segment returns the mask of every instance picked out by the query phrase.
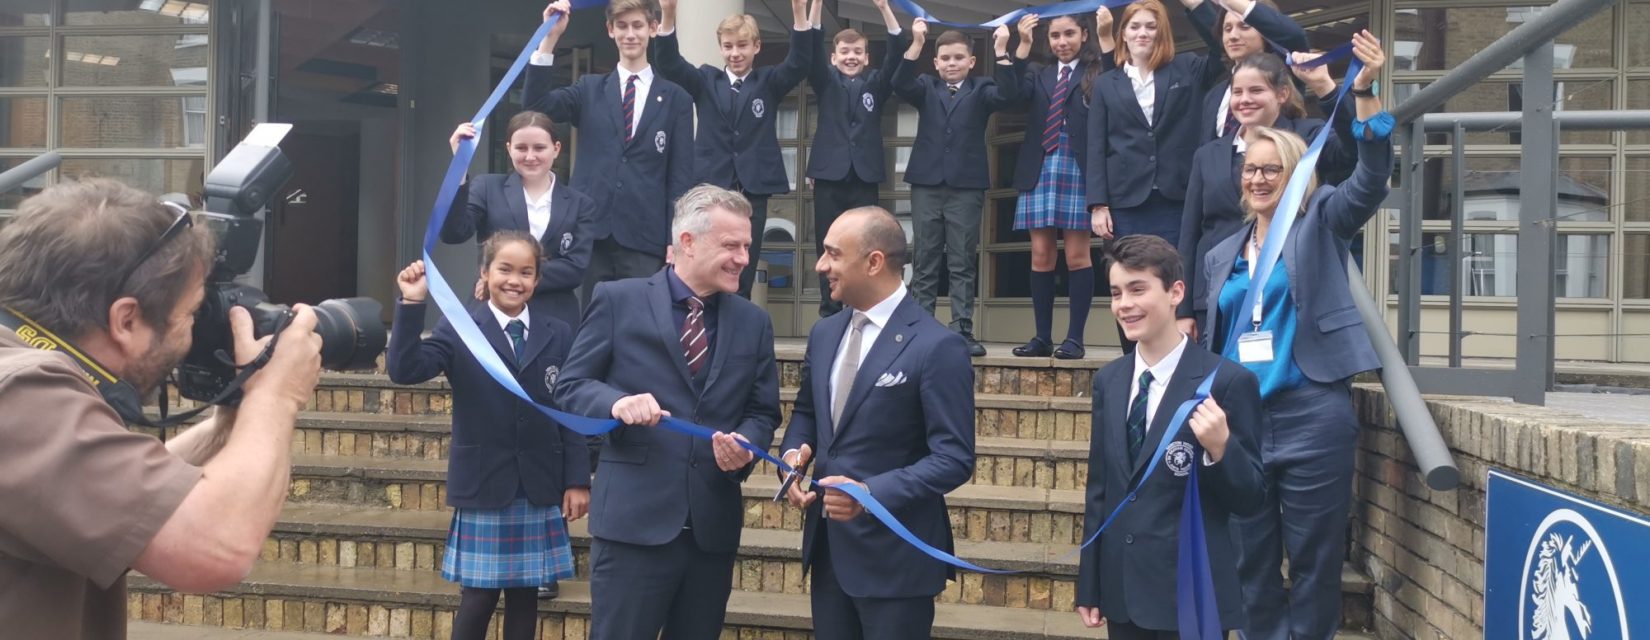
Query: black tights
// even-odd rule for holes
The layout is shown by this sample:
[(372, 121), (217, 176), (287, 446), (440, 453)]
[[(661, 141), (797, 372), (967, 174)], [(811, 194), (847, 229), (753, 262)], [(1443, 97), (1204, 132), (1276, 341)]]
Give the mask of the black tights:
[[(452, 640), (480, 640), (484, 639), (498, 601), (500, 589), (462, 588), (460, 604), (453, 625)], [(505, 596), (505, 613), (503, 627), (503, 640), (531, 640), (535, 635), (537, 616), (537, 589), (528, 587), (503, 589)]]

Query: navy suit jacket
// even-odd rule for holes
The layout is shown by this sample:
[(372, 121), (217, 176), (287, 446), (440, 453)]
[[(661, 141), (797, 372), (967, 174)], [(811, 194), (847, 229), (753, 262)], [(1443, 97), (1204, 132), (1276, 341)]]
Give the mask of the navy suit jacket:
[(549, 66), (528, 65), (523, 100), (527, 109), (547, 113), (553, 120), (571, 122), (578, 128), (577, 161), (571, 185), (594, 200), (597, 213), (596, 239), (610, 238), (625, 248), (662, 257), (669, 242), (673, 202), (695, 184), (692, 171), (693, 117), (691, 97), (680, 87), (656, 75), (645, 98), (640, 124), (630, 142), (626, 142), (621, 103), (623, 87), (617, 72), (583, 76), (570, 86), (553, 89), (555, 71)]
[[(590, 260), (597, 224), (594, 200), (558, 180), (551, 193), (550, 222), (540, 240), (542, 252), (533, 300), (548, 304), (551, 314), (575, 328), (580, 320), (579, 303), (575, 292), (581, 285)], [(441, 241), (451, 244), (461, 243), (474, 237), (478, 243), (485, 242), (494, 232), (506, 230), (530, 232), (526, 201), (519, 174), (486, 174), (473, 177), (461, 185), (441, 232)]]
[[(1041, 148), (1044, 128), (1058, 81), (1059, 63), (1051, 63), (1047, 65), (1030, 64), (1022, 77), (1019, 93), (1022, 99), (1029, 104), (1024, 138), (1014, 172), (1013, 188), (1020, 191), (1030, 191), (1036, 188), (1047, 155)], [(1086, 173), (1088, 153), (1089, 96), (1081, 90), (1081, 84), (1089, 63), (1079, 61), (1072, 72), (1070, 88), (1065, 101), (1066, 132), (1070, 143), (1070, 150), (1080, 169)]]
[(916, 64), (908, 61), (898, 67), (894, 76), (894, 90), (906, 101), (919, 109), (918, 129), (904, 176), (905, 183), (922, 186), (947, 186), (960, 189), (986, 189), (990, 187), (988, 158), (985, 140), (986, 127), (994, 111), (1011, 107), (1019, 101), (1020, 76), (1025, 67), (1022, 60), (1008, 66), (989, 62), (994, 78), (971, 76), (964, 79), (956, 98), (950, 97), (947, 84), (934, 74), (916, 74)]
[[(906, 62), (902, 56), (908, 45), (908, 37), (903, 33), (890, 36), (882, 67), (863, 70), (854, 80), (847, 78), (830, 63), (830, 57), (823, 50), (816, 53), (809, 75), (810, 86), (818, 97), (817, 123), (809, 158), (807, 176), (819, 180), (844, 180), (851, 172), (862, 181), (879, 185), (887, 178), (882, 126), (882, 117), (893, 91), (892, 78)], [(814, 29), (816, 47), (830, 47), (820, 29)]]
[[(1192, 156), (1203, 141), (1199, 118), (1203, 99), (1212, 85), (1226, 72), (1212, 52), (1220, 49), (1219, 41), (1208, 42), (1211, 53), (1182, 53), (1154, 72), (1155, 98), (1150, 123), (1141, 109), (1130, 78), (1122, 67), (1103, 73), (1093, 86), (1087, 129), (1090, 133), (1085, 174), (1088, 206), (1106, 205), (1114, 209), (1134, 207), (1146, 201), (1154, 188), (1172, 200), (1183, 200), (1189, 178)], [(1204, 2), (1197, 11), (1213, 12), (1212, 3)]]
[(811, 30), (793, 30), (789, 52), (782, 64), (752, 68), (737, 95), (733, 94), (726, 70), (707, 64), (695, 68), (681, 56), (677, 32), (655, 38), (657, 68), (664, 77), (682, 86), (694, 99), (699, 119), (695, 143), (696, 181), (731, 189), (736, 182), (746, 193), (766, 195), (790, 192), (790, 182), (776, 136), (776, 125), (782, 101), (807, 75), (817, 47)]
[[(1305, 31), (1293, 20), (1286, 15), (1262, 3), (1256, 2), (1244, 22), (1260, 33), (1263, 38), (1287, 48), (1293, 52), (1308, 52), (1311, 47)], [(1202, 140), (1207, 141), (1216, 137), (1214, 127), (1220, 104), (1224, 96), (1230, 92), (1231, 81), (1228, 77), (1215, 86), (1205, 98), (1200, 123)], [(1220, 42), (1223, 16), (1214, 12), (1188, 11), (1189, 20), (1205, 41)], [(1293, 79), (1297, 93), (1305, 89), (1298, 79)], [(1264, 53), (1271, 55), (1278, 55), (1268, 44)], [(1235, 61), (1225, 61), (1228, 68), (1236, 65)]]
[[(450, 323), (442, 318), (429, 338), (421, 338), (426, 305), (400, 303), (397, 307), (385, 365), (390, 379), (397, 384), (416, 384), (445, 373), (452, 390), (452, 440), (448, 461), (447, 503), (457, 508), (503, 509), (523, 491), (532, 504), (560, 507), (565, 488), (589, 487), (591, 471), (586, 437), (564, 427), (502, 388), (469, 352)], [(551, 389), (565, 364), (572, 341), (573, 330), (549, 311), (548, 305), (536, 299), (529, 302), (529, 325), (522, 363), (516, 361), (509, 341), (486, 302), (471, 302), (467, 307), (490, 345), (514, 372), (517, 381), (537, 403), (552, 406)]]
[(1177, 474), (1168, 459), (1188, 450), (1173, 444), (1149, 479), (1143, 471), (1167, 432), (1172, 416), (1219, 364), (1211, 395), (1226, 414), (1230, 436), (1222, 460), (1205, 467), (1201, 450), (1189, 425), (1174, 432), (1173, 440), (1192, 447), (1189, 463), (1200, 475), (1200, 497), (1216, 601), (1222, 629), (1240, 628), (1247, 622), (1237, 571), (1237, 546), (1228, 527), (1231, 516), (1251, 515), (1264, 507), (1266, 489), (1256, 438), (1265, 418), (1256, 376), (1240, 365), (1223, 359), (1194, 344), (1188, 344), (1155, 412), (1137, 461), (1128, 461), (1126, 422), (1134, 357), (1119, 358), (1102, 367), (1093, 378), (1090, 450), (1083, 537), (1086, 541), (1137, 484), (1141, 488), (1099, 540), (1081, 552), (1075, 605), (1097, 607), (1109, 619), (1155, 630), (1177, 629), (1176, 593), (1179, 529), (1187, 476)]
[[(555, 396), (570, 413), (609, 419), (613, 404), (625, 396), (649, 392), (671, 416), (725, 432), (737, 432), (759, 448), (768, 449), (781, 416), (771, 320), (763, 309), (736, 295), (722, 294), (718, 303), (717, 335), (708, 364), (696, 379), (688, 374), (664, 270), (652, 276), (597, 284)], [(676, 538), (689, 522), (699, 548), (710, 553), (732, 553), (738, 548), (743, 516), (740, 484), (755, 464), (733, 473), (719, 470), (709, 441), (654, 427), (622, 426), (611, 433), (600, 454), (600, 475), (593, 488), (589, 532), (598, 538), (639, 545), (662, 545)]]
[[(1183, 318), (1201, 318), (1206, 304), (1207, 283), (1202, 279), (1202, 256), (1241, 227), (1244, 216), (1241, 203), (1241, 169), (1244, 157), (1237, 153), (1233, 144), (1235, 132), (1229, 133), (1200, 147), (1194, 156), (1192, 172), (1183, 209), (1178, 249), (1182, 257), (1187, 293), (1177, 311), (1177, 316)], [(1338, 112), (1333, 132), (1327, 139), (1319, 161), (1317, 173), (1321, 184), (1336, 184), (1357, 164), (1356, 147), (1351, 134), (1352, 106), (1348, 104)], [(1323, 120), (1280, 117), (1273, 127), (1296, 132), (1309, 144), (1325, 124)]]
[[(1321, 186), (1309, 196), (1306, 212), (1297, 218), (1283, 247), (1280, 260), (1287, 273), (1297, 313), (1297, 329), (1293, 344), (1296, 364), (1309, 379), (1322, 383), (1336, 382), (1380, 366), (1350, 292), (1345, 266), (1351, 241), (1375, 213), (1388, 194), (1393, 157), (1391, 139), (1358, 142), (1358, 164), (1351, 177), (1339, 186)], [(1254, 226), (1250, 222), (1209, 251), (1203, 260), (1203, 279), (1212, 285), (1224, 285)], [(1219, 316), (1219, 298), (1222, 286), (1207, 286), (1205, 326), (1209, 328), (1199, 338), (1205, 346), (1220, 353), (1225, 347), (1224, 322)]]
[[(908, 292), (880, 334), (859, 369), (840, 418), (831, 414), (830, 371), (853, 312), (847, 309), (817, 322), (810, 333), (797, 397), (781, 452), (808, 444), (815, 454), (812, 477), (844, 476), (865, 483), (873, 495), (914, 534), (937, 549), (953, 550), (952, 532), (944, 495), (970, 480), (974, 469), (974, 413), (973, 370), (963, 339), (924, 312)], [(844, 592), (853, 597), (873, 598), (933, 597), (942, 591), (953, 570), (897, 538), (886, 526), (867, 516), (842, 523), (823, 519), (822, 500), (815, 500), (805, 515), (802, 555), (805, 569), (815, 560), (814, 547), (822, 533), (830, 546), (829, 559)]]

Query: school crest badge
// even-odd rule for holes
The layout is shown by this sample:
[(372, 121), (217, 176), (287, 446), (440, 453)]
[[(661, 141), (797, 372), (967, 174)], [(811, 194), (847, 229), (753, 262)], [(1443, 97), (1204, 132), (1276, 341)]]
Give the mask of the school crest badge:
[(1182, 441), (1175, 441), (1168, 446), (1163, 461), (1168, 468), (1177, 477), (1183, 477), (1189, 475), (1193, 463), (1194, 449), (1189, 443)]
[(545, 385), (547, 393), (554, 394), (554, 390), (556, 382), (559, 377), (559, 366), (553, 365), (548, 367), (545, 372)]
[(664, 154), (667, 144), (667, 134), (663, 131), (657, 131), (655, 137), (655, 145), (657, 153)]
[(569, 251), (573, 242), (573, 235), (569, 232), (561, 234), (560, 243), (560, 250), (563, 254)]
[(760, 118), (764, 117), (765, 111), (765, 101), (761, 98), (755, 98), (751, 104), (751, 111), (756, 118)]
[(870, 92), (862, 93), (862, 105), (867, 112), (871, 112), (874, 111), (876, 104), (875, 96)]

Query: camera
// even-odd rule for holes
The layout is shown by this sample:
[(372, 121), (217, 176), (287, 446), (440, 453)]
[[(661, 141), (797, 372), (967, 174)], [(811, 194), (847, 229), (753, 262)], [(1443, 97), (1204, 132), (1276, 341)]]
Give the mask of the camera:
[[(263, 237), (263, 223), (254, 216), (293, 175), (292, 165), (277, 146), (292, 124), (260, 124), (215, 166), (204, 182), (205, 211), (195, 214), (217, 238), (217, 251), (206, 282), (207, 294), (197, 313), (193, 330), (193, 346), (176, 371), (176, 383), (181, 396), (203, 402), (233, 405), (240, 401), (240, 389), (231, 387), (238, 374), (228, 310), (237, 305), (250, 312), (257, 338), (273, 334), (284, 327), (291, 311), (289, 306), (269, 302), (263, 291), (234, 281), (253, 266)], [(388, 339), (381, 319), (382, 305), (370, 298), (328, 299), (312, 306), (317, 317), (316, 333), (322, 338), (321, 361), (325, 369), (344, 370), (373, 368)]]

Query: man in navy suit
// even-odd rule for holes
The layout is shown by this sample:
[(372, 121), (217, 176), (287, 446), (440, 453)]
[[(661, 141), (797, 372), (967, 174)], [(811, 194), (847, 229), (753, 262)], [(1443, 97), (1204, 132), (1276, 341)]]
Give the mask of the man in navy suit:
[[(1112, 640), (1178, 640), (1176, 594), (1179, 522), (1188, 474), (1201, 473), (1200, 492), (1212, 581), (1222, 630), (1238, 629), (1245, 625), (1244, 603), (1237, 572), (1237, 555), (1227, 523), (1233, 516), (1254, 513), (1264, 505), (1265, 492), (1255, 438), (1264, 417), (1255, 374), (1194, 344), (1176, 325), (1175, 308), (1185, 294), (1181, 260), (1174, 246), (1154, 235), (1132, 235), (1107, 244), (1112, 306), (1127, 338), (1137, 342), (1133, 355), (1112, 361), (1094, 375), (1091, 442), (1085, 515), (1085, 541), (1137, 485), (1139, 490), (1098, 541), (1081, 552), (1076, 601), (1078, 615), (1089, 628), (1107, 624)], [(1216, 376), (1209, 396), (1188, 416), (1186, 429), (1169, 420), (1211, 373)], [(1157, 469), (1147, 478), (1144, 471), (1164, 438), (1172, 438)]]
[(682, 57), (675, 25), (677, 0), (661, 0), (662, 17), (656, 51), (659, 70), (666, 78), (684, 87), (695, 100), (699, 122), (696, 141), (696, 180), (740, 192), (751, 202), (753, 235), (748, 266), (740, 279), (739, 294), (748, 297), (761, 247), (769, 196), (790, 192), (790, 180), (777, 140), (776, 127), (781, 102), (807, 75), (816, 49), (803, 0), (791, 0), (794, 24), (788, 54), (780, 65), (752, 68), (761, 47), (760, 33), (755, 19), (746, 13), (728, 16), (717, 26), (716, 35), (725, 67), (702, 65), (696, 68)]
[[(818, 119), (810, 151), (807, 174), (814, 191), (814, 238), (817, 252), (824, 254), (823, 240), (839, 214), (850, 209), (877, 204), (880, 186), (887, 177), (882, 118), (892, 92), (892, 77), (903, 62), (904, 45), (901, 28), (886, 0), (874, 0), (890, 33), (881, 69), (869, 69), (868, 39), (857, 29), (845, 28), (833, 36), (829, 56), (816, 54), (808, 80), (818, 99)], [(842, 306), (830, 297), (826, 276), (820, 275), (820, 318), (836, 313)], [(824, 2), (815, 2), (809, 11), (815, 39), (823, 43), (820, 16)]]
[[(901, 279), (907, 246), (903, 231), (892, 215), (877, 206), (846, 211), (831, 228), (816, 270), (828, 277), (832, 296), (848, 308), (815, 324), (809, 338), (797, 399), (781, 450), (793, 467), (817, 455), (813, 471), (823, 485), (853, 483), (870, 492), (914, 534), (936, 548), (952, 550), (952, 535), (944, 494), (969, 481), (974, 469), (973, 371), (965, 340), (933, 319), (908, 293)], [(899, 539), (887, 526), (863, 514), (863, 506), (837, 489), (809, 490), (797, 484), (789, 492), (790, 503), (806, 510), (802, 555), (805, 570), (812, 570), (811, 600), (815, 635), (822, 640), (874, 638), (903, 639), (930, 637), (935, 600), (954, 571)]]
[(559, 0), (546, 8), (542, 17), (564, 16), (531, 57), (522, 98), (526, 109), (544, 112), (555, 120), (571, 122), (578, 128), (577, 163), (571, 186), (595, 201), (597, 221), (595, 244), (583, 284), (582, 298), (588, 305), (595, 283), (654, 274), (664, 262), (665, 249), (670, 243), (671, 204), (694, 184), (692, 177), (693, 124), (691, 99), (681, 87), (656, 76), (647, 59), (648, 44), (655, 32), (658, 20), (647, 0), (613, 0), (606, 8), (608, 34), (619, 48), (619, 64), (612, 73), (584, 75), (568, 87), (555, 88), (554, 49), (570, 20), (568, 0)]
[[(731, 588), (732, 569), (743, 523), (740, 483), (751, 473), (753, 457), (735, 439), (766, 449), (781, 418), (771, 320), (763, 310), (736, 294), (740, 272), (748, 262), (750, 204), (738, 193), (703, 184), (679, 198), (672, 227), (674, 263), (653, 276), (598, 284), (556, 389), (555, 400), (572, 413), (621, 420), (600, 454), (600, 471), (593, 485), (591, 525), (592, 640), (671, 638), (715, 638), (719, 634)], [(711, 442), (655, 427), (667, 415), (722, 431)]]

